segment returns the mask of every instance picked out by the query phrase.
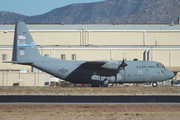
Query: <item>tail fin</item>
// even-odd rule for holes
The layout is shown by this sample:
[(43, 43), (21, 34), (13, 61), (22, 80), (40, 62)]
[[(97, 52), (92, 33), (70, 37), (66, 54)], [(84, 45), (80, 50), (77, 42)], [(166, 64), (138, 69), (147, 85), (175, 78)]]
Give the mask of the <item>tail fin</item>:
[(24, 22), (20, 22), (16, 23), (16, 24), (14, 36), (13, 52), (12, 61), (12, 62), (17, 63), (21, 63), (25, 62), (30, 63), (39, 59), (37, 58), (40, 58), (41, 54), (40, 56), (39, 50), (38, 50), (34, 41), (27, 27)]

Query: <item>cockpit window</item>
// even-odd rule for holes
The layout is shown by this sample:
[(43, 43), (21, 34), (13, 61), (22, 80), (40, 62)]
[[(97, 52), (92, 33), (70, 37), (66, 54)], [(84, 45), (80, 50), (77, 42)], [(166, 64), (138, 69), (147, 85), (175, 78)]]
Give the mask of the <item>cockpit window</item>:
[(157, 66), (157, 68), (164, 68), (164, 65), (160, 63), (158, 63)]
[(160, 73), (164, 73), (164, 70), (160, 70)]

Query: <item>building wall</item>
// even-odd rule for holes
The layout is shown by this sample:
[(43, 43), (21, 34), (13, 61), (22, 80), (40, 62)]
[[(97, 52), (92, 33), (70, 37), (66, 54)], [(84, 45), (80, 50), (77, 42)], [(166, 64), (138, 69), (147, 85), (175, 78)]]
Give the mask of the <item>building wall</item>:
[(134, 49), (130, 50), (125, 50), (121, 49), (123, 50), (112, 50), (112, 58), (115, 60), (122, 60), (123, 59), (132, 60), (136, 58), (139, 60), (143, 60), (143, 50), (138, 50)]
[(52, 57), (59, 58), (60, 58), (61, 54), (65, 54), (66, 55), (66, 59), (68, 60), (72, 60), (72, 54), (75, 54), (76, 56), (76, 60), (110, 60), (110, 50), (105, 50), (89, 49), (73, 49), (67, 50), (69, 49), (63, 50), (64, 49), (61, 49), (57, 50), (51, 50), (53, 51), (52, 53)]
[(10, 32), (4, 33), (4, 31), (0, 31), (0, 45), (12, 45), (13, 44), (14, 36), (14, 31)]
[(180, 50), (172, 50), (171, 53), (171, 58), (173, 58), (175, 59), (172, 59), (171, 64), (173, 66), (180, 66)]
[(162, 63), (166, 66), (170, 66), (170, 53), (169, 52), (171, 51), (167, 50), (153, 50), (153, 61), (157, 61)]
[(0, 86), (13, 86), (18, 83), (19, 83), (19, 86), (44, 86), (44, 82), (46, 78), (44, 77), (47, 76), (43, 73), (16, 73), (2, 72), (4, 73), (0, 73)]
[(21, 69), (28, 69), (28, 71), (31, 71), (31, 67), (27, 66), (25, 66), (14, 64), (14, 65), (11, 63), (2, 63), (3, 60), (2, 59), (3, 54), (6, 54), (7, 56), (7, 60), (5, 61), (11, 61), (12, 59), (12, 48), (10, 49), (0, 49), (0, 71), (11, 71), (11, 70), (15, 71), (13, 70), (17, 71)]
[[(44, 55), (48, 55), (49, 57), (60, 58), (63, 53), (67, 60), (72, 60), (72, 54), (76, 54), (76, 60), (123, 60), (121, 59), (133, 60), (135, 57), (139, 60), (145, 60), (144, 56), (145, 50), (150, 51), (150, 56), (149, 60), (157, 61), (162, 63), (168, 68), (172, 67), (176, 69), (180, 66), (180, 30), (134, 30), (88, 30), (79, 29), (75, 30), (48, 30), (43, 31), (30, 30), (31, 34), (36, 44), (41, 46), (48, 45), (44, 47), (39, 49), (40, 53), (44, 56)], [(39, 74), (38, 76), (34, 75), (34, 73), (31, 73), (31, 66), (14, 65), (10, 63), (2, 63), (2, 55), (5, 54), (7, 55), (7, 61), (11, 61), (12, 57), (12, 48), (14, 36), (14, 30), (7, 31), (9, 32), (0, 31), (0, 87), (5, 85), (10, 86), (17, 82), (24, 86), (34, 86), (38, 85), (43, 86), (44, 84), (44, 80), (43, 75)], [(12, 73), (12, 71), (17, 71), (21, 69), (27, 69), (28, 73), (26, 74)], [(145, 47), (152, 45), (154, 47)], [(177, 75), (176, 79), (180, 79)], [(37, 84), (37, 77), (39, 82)], [(9, 72), (3, 72), (7, 70)], [(23, 79), (23, 82), (20, 80)]]
[(100, 32), (96, 31), (98, 32), (90, 32), (89, 38), (90, 40), (89, 39), (89, 44), (98, 45), (143, 45), (143, 32), (124, 32), (118, 31), (120, 32), (112, 31), (108, 31), (104, 32), (98, 31)]
[(180, 45), (180, 32), (178, 31), (154, 31), (150, 32), (146, 32), (145, 35), (145, 44), (148, 45)]
[(61, 31), (63, 32), (31, 32), (31, 34), (37, 45), (80, 45), (80, 41), (81, 37), (80, 39), (81, 35), (80, 37), (81, 32), (77, 32), (71, 31), (67, 32)]
[[(97, 45), (177, 45), (175, 46), (180, 45), (180, 32), (178, 31), (53, 31), (46, 31), (42, 32), (36, 31), (31, 31), (31, 34), (34, 39), (36, 44), (39, 45), (90, 45), (88, 44)], [(9, 32), (5, 33), (2, 31), (0, 31), (0, 45), (12, 45), (13, 43), (14, 32)]]

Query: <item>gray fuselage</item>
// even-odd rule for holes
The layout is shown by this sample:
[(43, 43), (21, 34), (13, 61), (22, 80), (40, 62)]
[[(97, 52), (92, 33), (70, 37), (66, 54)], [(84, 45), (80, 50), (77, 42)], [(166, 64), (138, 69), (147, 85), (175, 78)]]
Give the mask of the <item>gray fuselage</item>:
[[(153, 82), (162, 81), (170, 79), (174, 76), (173, 72), (167, 70), (161, 63), (152, 61), (125, 61), (127, 65), (124, 69), (110, 69), (102, 68), (101, 65), (90, 65), (92, 64), (83, 65), (88, 61), (74, 61), (62, 60), (53, 58), (43, 57), (41, 60), (33, 63), (32, 66), (42, 70), (57, 77), (70, 82), (75, 83), (91, 83), (92, 80), (102, 81), (107, 78), (109, 83), (136, 83)], [(108, 61), (100, 61), (105, 63)], [(121, 63), (121, 61), (118, 62)], [(114, 78), (118, 77), (117, 78), (117, 79)]]

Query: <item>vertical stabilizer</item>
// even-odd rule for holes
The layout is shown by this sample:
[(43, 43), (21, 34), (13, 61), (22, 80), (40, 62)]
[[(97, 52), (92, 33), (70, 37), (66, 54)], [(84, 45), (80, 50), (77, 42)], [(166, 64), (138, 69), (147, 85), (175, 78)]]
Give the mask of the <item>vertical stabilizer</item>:
[(21, 62), (30, 62), (38, 60), (40, 57), (41, 56), (38, 49), (37, 48), (35, 43), (27, 27), (24, 22), (18, 22), (17, 24), (16, 22), (15, 31), (14, 37), (13, 52), (12, 61)]

